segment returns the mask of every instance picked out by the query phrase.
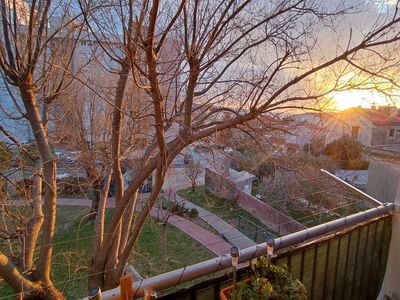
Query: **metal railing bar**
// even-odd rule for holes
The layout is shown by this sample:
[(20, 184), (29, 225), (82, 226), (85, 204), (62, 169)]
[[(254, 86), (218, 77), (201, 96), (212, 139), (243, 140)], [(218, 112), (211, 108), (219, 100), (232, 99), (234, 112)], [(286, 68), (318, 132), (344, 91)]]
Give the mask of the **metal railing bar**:
[(321, 169), (320, 171), (336, 180), (337, 181), (343, 184), (359, 194), (365, 197), (369, 200), (370, 200), (375, 204), (379, 205), (383, 205), (384, 204), (380, 201), (371, 196), (357, 188), (345, 181), (333, 174), (327, 171), (328, 170)]
[[(369, 237), (371, 224), (370, 223), (367, 227), (366, 232), (366, 236), (364, 248), (363, 258), (362, 261), (365, 262), (361, 264), (361, 282), (364, 282), (364, 277), (365, 265), (367, 264), (366, 259), (367, 255), (367, 251), (369, 243)], [(362, 288), (362, 284), (360, 282), (359, 287), (358, 295), (359, 295), (358, 299), (365, 299), (361, 297), (363, 292)]]
[(353, 274), (351, 290), (350, 295), (351, 299), (356, 299), (352, 297), (354, 296), (353, 295), (356, 281), (355, 281), (358, 264), (358, 259), (360, 247), (359, 248), (361, 235), (362, 228), (358, 230), (357, 229), (358, 234), (357, 237), (357, 241), (355, 253), (355, 259), (354, 263)]
[(374, 256), (376, 244), (378, 229), (378, 227), (379, 223), (375, 223), (373, 244), (371, 253), (370, 258), (371, 260), (369, 274), (366, 284), (367, 290), (367, 298), (371, 297), (370, 296), (371, 286), (370, 284), (372, 279), (372, 275), (374, 274), (373, 265), (374, 267)]
[(314, 293), (315, 279), (316, 275), (317, 257), (319, 248), (319, 244), (316, 244), (314, 247), (313, 265), (312, 273), (311, 284), (310, 299), (313, 300), (314, 298)]
[(345, 217), (322, 224), (297, 232), (275, 239), (275, 250), (283, 249), (284, 248), (301, 243), (314, 238), (323, 236), (328, 233), (342, 229), (382, 215), (391, 213), (393, 207), (393, 203), (386, 203), (384, 205), (364, 211)]
[(325, 295), (327, 287), (327, 278), (328, 274), (329, 260), (330, 250), (331, 240), (328, 240), (327, 243), (326, 247), (327, 247), (325, 259), (324, 272), (323, 286), (322, 291), (322, 295)]
[(350, 248), (353, 232), (352, 230), (347, 237), (348, 242), (347, 243), (346, 255), (345, 260), (344, 270), (342, 278), (343, 278), (341, 292), (342, 292), (341, 299), (345, 299), (346, 291), (346, 285), (347, 279), (346, 281), (346, 276), (348, 273), (348, 268), (350, 252)]
[(333, 288), (333, 292), (332, 299), (335, 299), (336, 289), (337, 291), (337, 286), (338, 269), (340, 256), (340, 252), (341, 246), (342, 236), (339, 236), (337, 247), (336, 255), (335, 266), (334, 277)]
[[(377, 281), (379, 280), (379, 272), (382, 261), (382, 255), (384, 239), (384, 234), (386, 222), (386, 220), (383, 220), (382, 223), (382, 228), (378, 245), (377, 259), (376, 262), (377, 269), (374, 273), (374, 284), (377, 285)], [(373, 298), (377, 298), (378, 295), (372, 295)]]
[(219, 300), (220, 284), (216, 284), (215, 286), (214, 284), (214, 300)]
[[(380, 282), (377, 284), (381, 284), (382, 281), (384, 276), (384, 271), (386, 269), (381, 267), (383, 262), (384, 262), (388, 259), (386, 259), (387, 253), (383, 253), (383, 247), (384, 245), (387, 241), (388, 230), (386, 230), (386, 228), (388, 225), (388, 220), (384, 220), (382, 229), (383, 233), (381, 239), (381, 241), (379, 247), (379, 255), (378, 253), (379, 261), (379, 268), (377, 274), (377, 281), (375, 282)], [(373, 296), (376, 298), (378, 297), (378, 294), (377, 294)], [(389, 237), (389, 244), (390, 242), (390, 235)]]
[(305, 253), (306, 249), (302, 249), (301, 255), (300, 266), (300, 281), (304, 282), (303, 281), (304, 277), (304, 267), (305, 257)]
[[(165, 289), (183, 282), (189, 281), (215, 272), (221, 270), (231, 267), (231, 259), (230, 255), (223, 255), (223, 256), (215, 258), (162, 274), (134, 283), (134, 289), (137, 297), (142, 297), (145, 287), (151, 287), (157, 290)], [(347, 228), (362, 222), (370, 220), (376, 217), (382, 216), (390, 213), (393, 207), (392, 202), (387, 204), (361, 212), (329, 222), (275, 239), (275, 244), (274, 251), (296, 245), (315, 238), (320, 237), (333, 232)], [(267, 249), (266, 242), (244, 249), (240, 252), (239, 263), (247, 262), (255, 258), (263, 255), (267, 253)], [(119, 293), (119, 286), (117, 288), (103, 292), (103, 299), (118, 299)]]

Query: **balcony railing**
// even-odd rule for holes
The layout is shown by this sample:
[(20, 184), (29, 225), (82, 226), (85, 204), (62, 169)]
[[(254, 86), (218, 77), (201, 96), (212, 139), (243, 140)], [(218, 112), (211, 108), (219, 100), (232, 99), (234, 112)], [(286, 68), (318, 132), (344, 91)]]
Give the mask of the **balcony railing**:
[[(365, 211), (275, 239), (275, 250), (276, 256), (272, 261), (278, 265), (286, 265), (293, 274), (303, 282), (308, 292), (309, 299), (376, 299), (379, 292), (385, 271), (391, 233), (391, 212), (394, 204), (386, 204)], [(229, 254), (220, 257), (153, 277), (134, 284), (135, 296), (142, 296), (145, 288), (150, 287), (158, 291), (159, 299), (196, 299), (200, 300), (213, 299), (218, 299), (220, 289), (231, 284), (231, 258)], [(266, 254), (266, 242), (240, 251), (239, 263), (248, 263), (251, 259)], [(116, 289), (104, 292), (102, 299), (119, 299), (120, 290)], [(182, 283), (194, 280), (202, 278), (202, 282), (179, 290), (171, 289)], [(249, 266), (245, 265), (238, 272), (239, 278), (246, 278)], [(227, 270), (221, 275), (211, 278), (223, 270)]]

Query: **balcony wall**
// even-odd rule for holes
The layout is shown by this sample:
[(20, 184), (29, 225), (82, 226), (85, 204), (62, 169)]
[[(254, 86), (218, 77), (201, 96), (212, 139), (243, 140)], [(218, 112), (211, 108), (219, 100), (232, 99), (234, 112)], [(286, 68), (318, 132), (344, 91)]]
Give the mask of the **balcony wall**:
[[(391, 215), (386, 215), (357, 225), (337, 233), (326, 236), (297, 247), (286, 248), (279, 251), (274, 263), (281, 266), (286, 265), (295, 277), (299, 278), (304, 284), (308, 292), (308, 299), (377, 299), (385, 272), (391, 233)], [(158, 299), (193, 300), (200, 300), (219, 299), (219, 290), (231, 283), (230, 273), (210, 279), (212, 275), (205, 277), (201, 283), (158, 297)], [(240, 279), (246, 278), (248, 273), (248, 266), (239, 272)]]

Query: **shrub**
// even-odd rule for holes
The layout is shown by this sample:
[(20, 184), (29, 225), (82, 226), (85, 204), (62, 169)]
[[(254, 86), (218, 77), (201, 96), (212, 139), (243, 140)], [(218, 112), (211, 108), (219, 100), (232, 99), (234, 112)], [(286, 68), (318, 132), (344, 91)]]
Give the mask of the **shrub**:
[(198, 211), (196, 208), (192, 208), (191, 210), (190, 208), (189, 214), (188, 214), (190, 218), (194, 218), (198, 217), (199, 212)]
[(229, 300), (239, 300), (250, 299), (254, 300), (271, 299), (284, 299), (303, 300), (307, 299), (306, 291), (304, 285), (298, 280), (294, 278), (288, 271), (286, 267), (282, 268), (268, 263), (267, 258), (264, 256), (257, 259), (255, 263), (251, 263), (252, 276), (249, 280), (238, 283), (236, 289), (229, 293)]
[(341, 161), (341, 164), (340, 162), (341, 169), (348, 170), (368, 170), (369, 166), (369, 161), (363, 160), (352, 160), (348, 161)]
[(69, 178), (63, 179), (57, 182), (57, 192), (58, 194), (67, 195), (73, 195), (85, 193), (89, 190), (89, 185), (86, 179), (77, 177), (75, 178)]
[(362, 146), (360, 142), (353, 139), (348, 136), (344, 136), (330, 143), (326, 146), (324, 150), (324, 154), (327, 155), (336, 160), (357, 160), (361, 158), (362, 150)]

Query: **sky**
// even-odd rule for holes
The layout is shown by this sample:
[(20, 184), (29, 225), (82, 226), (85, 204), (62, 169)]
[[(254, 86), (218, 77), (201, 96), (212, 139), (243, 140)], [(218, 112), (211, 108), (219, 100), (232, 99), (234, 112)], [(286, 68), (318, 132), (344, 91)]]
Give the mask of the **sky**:
[[(364, 0), (359, 3), (364, 11), (351, 16), (352, 17), (344, 17), (341, 21), (338, 27), (338, 34), (345, 37), (350, 35), (350, 29), (355, 42), (362, 38), (362, 34), (367, 32), (374, 24), (375, 20), (379, 17), (381, 22), (385, 21), (385, 17), (395, 9), (397, 2), (396, 0)], [(336, 107), (334, 108), (341, 110), (353, 107), (361, 106), (362, 107), (371, 107), (371, 105), (392, 105), (399, 106), (400, 102), (400, 91), (396, 90), (390, 90), (391, 97), (373, 89), (367, 90), (356, 89), (339, 92), (336, 92), (329, 94), (329, 98), (333, 99)], [(350, 70), (339, 79), (343, 82), (358, 76), (352, 71)], [(336, 37), (328, 36), (324, 39), (328, 47), (337, 43)], [(355, 1), (347, 0), (345, 1), (350, 4)], [(341, 39), (345, 41), (349, 39)]]

